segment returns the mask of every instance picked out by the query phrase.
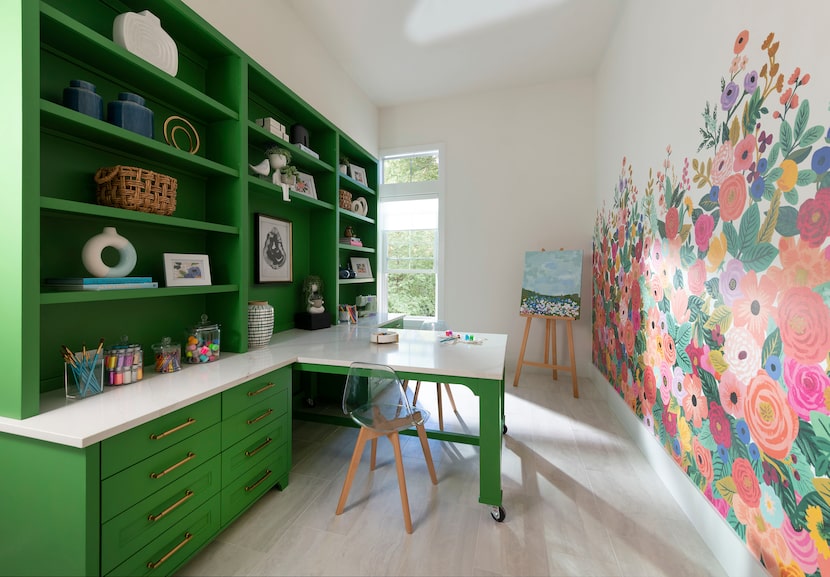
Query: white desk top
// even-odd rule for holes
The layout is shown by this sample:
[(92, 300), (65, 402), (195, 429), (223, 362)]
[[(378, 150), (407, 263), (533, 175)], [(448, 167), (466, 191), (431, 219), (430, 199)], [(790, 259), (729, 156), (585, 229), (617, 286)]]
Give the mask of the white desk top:
[(297, 362), (335, 366), (346, 366), (355, 361), (386, 364), (400, 371), (498, 380), (503, 379), (507, 334), (475, 334), (482, 344), (440, 343), (440, 334), (427, 331), (394, 329), (400, 336), (400, 343), (376, 344), (369, 342), (370, 335), (378, 328), (360, 325), (340, 325), (313, 331), (295, 329), (275, 334), (268, 346), (242, 354), (223, 353), (217, 362), (186, 366), (179, 373), (157, 374), (145, 367), (145, 378), (137, 383), (116, 387), (106, 387), (104, 393), (81, 400), (66, 400), (62, 389), (41, 396), (41, 414), (22, 420), (0, 417), (0, 432), (38, 439), (79, 448), (85, 447), (274, 370)]

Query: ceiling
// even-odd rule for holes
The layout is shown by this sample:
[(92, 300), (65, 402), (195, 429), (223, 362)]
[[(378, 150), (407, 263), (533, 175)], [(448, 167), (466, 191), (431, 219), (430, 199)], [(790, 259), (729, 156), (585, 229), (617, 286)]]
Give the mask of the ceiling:
[(383, 107), (470, 93), (592, 75), (599, 65), (625, 0), (289, 0), (295, 11), (329, 53), (376, 106)]

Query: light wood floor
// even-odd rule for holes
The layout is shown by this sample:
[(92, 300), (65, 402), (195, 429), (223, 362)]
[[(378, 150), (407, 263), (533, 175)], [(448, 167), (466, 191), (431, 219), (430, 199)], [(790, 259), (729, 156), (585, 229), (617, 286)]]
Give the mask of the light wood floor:
[[(448, 576), (459, 575), (624, 576), (717, 577), (727, 575), (720, 566), (588, 380), (580, 379), (580, 399), (572, 398), (569, 374), (553, 382), (549, 373), (524, 368), (519, 388), (512, 387), (513, 374), (507, 374), (506, 415), (508, 429), (502, 453), (502, 482), (506, 521), (495, 523), (488, 507), (478, 503), (478, 447), (430, 440), (439, 480), (438, 486), (431, 485), (417, 438), (401, 437), (414, 533), (405, 534), (391, 445), (382, 438), (378, 446), (378, 468), (369, 473), (367, 449), (343, 515), (334, 514), (357, 433), (352, 429), (302, 422), (294, 422), (294, 464), (285, 491), (272, 490), (178, 573), (182, 575), (307, 575)], [(444, 406), (445, 430), (477, 430), (477, 399), (462, 385), (452, 388), (461, 415), (455, 415), (445, 397)], [(418, 401), (433, 413), (427, 427), (437, 428), (434, 384), (424, 384)]]

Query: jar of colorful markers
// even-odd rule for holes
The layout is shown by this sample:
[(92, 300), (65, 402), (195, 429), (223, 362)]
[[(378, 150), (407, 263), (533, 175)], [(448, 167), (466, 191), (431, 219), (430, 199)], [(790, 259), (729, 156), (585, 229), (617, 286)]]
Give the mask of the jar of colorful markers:
[(190, 328), (185, 346), (184, 356), (187, 363), (205, 363), (214, 361), (219, 359), (220, 353), (220, 329), (219, 324), (209, 321), (207, 315), (203, 314), (201, 317), (201, 322)]
[(143, 353), (141, 345), (129, 343), (128, 336), (122, 336), (121, 344), (112, 346), (105, 351), (105, 384), (114, 386), (132, 383), (143, 379)]
[(170, 337), (164, 337), (161, 342), (152, 345), (155, 357), (155, 371), (159, 373), (171, 373), (181, 370), (181, 348), (179, 343), (173, 343)]

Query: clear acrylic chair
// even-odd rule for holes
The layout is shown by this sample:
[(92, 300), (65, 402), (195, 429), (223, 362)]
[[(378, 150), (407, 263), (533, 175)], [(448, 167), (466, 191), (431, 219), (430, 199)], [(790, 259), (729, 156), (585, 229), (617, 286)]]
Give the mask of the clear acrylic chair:
[[(458, 411), (450, 387), (449, 383), (436, 383), (437, 406), (437, 410), (439, 426), (439, 430), (444, 431), (443, 420), (442, 385), (443, 386), (452, 406), (454, 412), (458, 415)], [(434, 321), (425, 321), (420, 325), (420, 330), (437, 331), (446, 331), (448, 327), (447, 323), (441, 319)], [(417, 381), (413, 398), (413, 405), (417, 404), (418, 397), (420, 391), (421, 381)]]
[(371, 441), (370, 469), (374, 470), (376, 462), (377, 438), (386, 436), (390, 441), (394, 452), (406, 533), (413, 533), (399, 437), (399, 431), (415, 427), (419, 438), (432, 482), (438, 484), (424, 426), (430, 414), (422, 409), (414, 410), (408, 399), (403, 384), (393, 368), (382, 365), (356, 362), (351, 364), (347, 375), (342, 404), (343, 411), (361, 426), (336, 511), (337, 516), (342, 513), (366, 442)]

